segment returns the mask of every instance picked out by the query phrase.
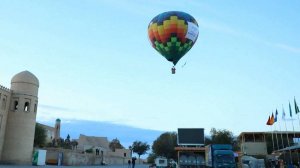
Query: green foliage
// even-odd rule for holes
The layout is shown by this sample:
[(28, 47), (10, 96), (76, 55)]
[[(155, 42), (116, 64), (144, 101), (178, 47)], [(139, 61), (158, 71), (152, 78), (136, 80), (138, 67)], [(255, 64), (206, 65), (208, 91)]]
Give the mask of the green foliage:
[(239, 143), (237, 139), (233, 140), (233, 145), (232, 143), (233, 147), (233, 151), (240, 151), (241, 149)]
[(212, 143), (212, 139), (208, 137), (205, 137), (205, 145), (213, 144)]
[(63, 146), (62, 144), (63, 148), (67, 149), (71, 149), (72, 148), (71, 144), (70, 135), (68, 134), (66, 139), (64, 141)]
[(48, 142), (46, 145), (46, 147), (53, 147), (53, 143), (52, 142)]
[(60, 138), (56, 140), (56, 147), (63, 147), (64, 145), (64, 139), (62, 138)]
[(75, 146), (77, 149), (78, 142), (74, 140), (71, 141), (71, 138), (69, 134), (68, 134), (66, 138), (67, 139), (60, 138), (56, 140), (54, 139), (53, 138), (51, 143), (47, 143), (47, 147), (54, 147), (58, 148), (71, 149), (75, 149)]
[(153, 164), (155, 161), (155, 157), (156, 159), (157, 155), (153, 153), (150, 153), (147, 158), (147, 163), (149, 164)]
[(72, 140), (71, 143), (72, 149), (77, 149), (78, 143), (76, 140)]
[(165, 157), (169, 159), (173, 159), (176, 160), (177, 158), (177, 157), (176, 153), (175, 148), (177, 144), (177, 134), (174, 132), (166, 132), (162, 134), (153, 142), (152, 149), (153, 153), (157, 156), (161, 156)]
[(70, 135), (68, 133), (66, 140), (65, 141), (66, 143), (70, 143)]
[(132, 150), (133, 152), (138, 154), (139, 158), (141, 157), (139, 156), (146, 154), (146, 153), (150, 148), (150, 146), (145, 142), (138, 141), (134, 141), (132, 145)]
[(217, 130), (214, 128), (212, 128), (211, 131), (210, 131), (212, 144), (233, 144), (233, 139), (234, 141), (233, 134), (232, 132), (225, 129), (221, 130)]
[(114, 152), (115, 152), (115, 149), (124, 149), (124, 148), (121, 144), (119, 140), (116, 138), (112, 140), (109, 144), (109, 148)]
[(211, 135), (211, 139), (207, 137), (205, 139), (205, 145), (212, 144), (231, 144), (233, 146), (233, 150), (235, 151), (239, 151), (240, 149), (240, 147), (237, 141), (237, 140), (234, 139), (233, 134), (231, 131), (225, 129), (221, 130), (218, 130), (214, 128), (212, 128), (210, 132)]
[(44, 147), (46, 142), (46, 131), (40, 124), (36, 123), (35, 129), (34, 144), (35, 147)]
[(93, 149), (91, 147), (90, 149), (86, 149), (85, 152), (88, 153), (93, 153)]

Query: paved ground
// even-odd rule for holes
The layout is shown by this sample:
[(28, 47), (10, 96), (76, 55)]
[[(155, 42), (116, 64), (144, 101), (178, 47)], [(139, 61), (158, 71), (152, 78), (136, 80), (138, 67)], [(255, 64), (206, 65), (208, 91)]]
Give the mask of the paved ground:
[[(114, 165), (98, 166), (48, 166), (50, 165), (42, 166), (32, 166), (16, 165), (0, 165), (0, 168), (7, 168), (5, 167), (10, 168), (35, 168), (39, 167), (44, 168), (57, 168), (55, 167), (60, 168), (128, 168), (128, 166), (126, 165)], [(149, 168), (149, 165), (136, 165), (135, 168)]]

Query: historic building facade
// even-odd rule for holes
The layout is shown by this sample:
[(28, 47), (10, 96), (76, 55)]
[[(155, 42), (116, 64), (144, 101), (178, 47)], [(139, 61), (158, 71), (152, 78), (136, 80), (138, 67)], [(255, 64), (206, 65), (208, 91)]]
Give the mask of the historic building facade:
[(39, 81), (37, 77), (28, 71), (24, 71), (17, 74), (12, 78), (11, 83), (10, 89), (0, 85), (0, 162), (4, 163), (19, 164), (30, 164), (32, 158), (34, 137), (36, 120), (37, 109), (38, 103), (38, 95)]

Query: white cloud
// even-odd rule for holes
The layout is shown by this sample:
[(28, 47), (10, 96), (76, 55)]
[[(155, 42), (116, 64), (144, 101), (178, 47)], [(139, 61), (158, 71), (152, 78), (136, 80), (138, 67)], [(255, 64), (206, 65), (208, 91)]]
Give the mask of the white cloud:
[(290, 52), (297, 53), (299, 54), (300, 52), (300, 48), (295, 47), (284, 44), (279, 43), (275, 43), (274, 46), (276, 47)]
[(298, 47), (291, 46), (286, 44), (270, 42), (270, 41), (263, 39), (262, 38), (250, 33), (240, 31), (231, 27), (226, 25), (226, 24), (221, 23), (211, 22), (207, 20), (202, 19), (200, 20), (199, 21), (199, 26), (203, 27), (204, 28), (212, 30), (217, 32), (224, 33), (229, 35), (244, 38), (253, 41), (257, 43), (262, 43), (260, 44), (264, 45), (277, 48), (283, 50), (290, 52), (299, 54), (300, 52), (300, 48)]

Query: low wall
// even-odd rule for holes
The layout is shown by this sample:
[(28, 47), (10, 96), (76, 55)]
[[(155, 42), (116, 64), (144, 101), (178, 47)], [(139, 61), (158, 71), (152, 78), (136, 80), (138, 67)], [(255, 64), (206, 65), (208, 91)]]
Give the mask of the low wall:
[[(73, 166), (93, 165), (100, 165), (102, 160), (102, 159), (101, 155), (95, 155), (95, 153), (83, 153), (79, 151), (66, 149), (52, 148), (48, 148), (43, 150), (47, 150), (46, 157), (46, 163), (49, 164), (56, 164), (57, 166), (58, 161), (58, 157), (59, 153), (63, 153), (63, 156), (62, 165)], [(117, 156), (108, 155), (104, 155), (103, 157), (103, 161), (107, 164), (111, 165), (112, 164), (116, 165), (127, 164), (128, 159), (131, 159)]]
[(101, 157), (97, 156), (93, 154), (86, 154), (88, 153), (83, 154), (74, 152), (68, 152), (64, 153), (64, 159), (63, 164), (66, 165), (78, 166), (81, 165), (100, 165), (101, 163)]

